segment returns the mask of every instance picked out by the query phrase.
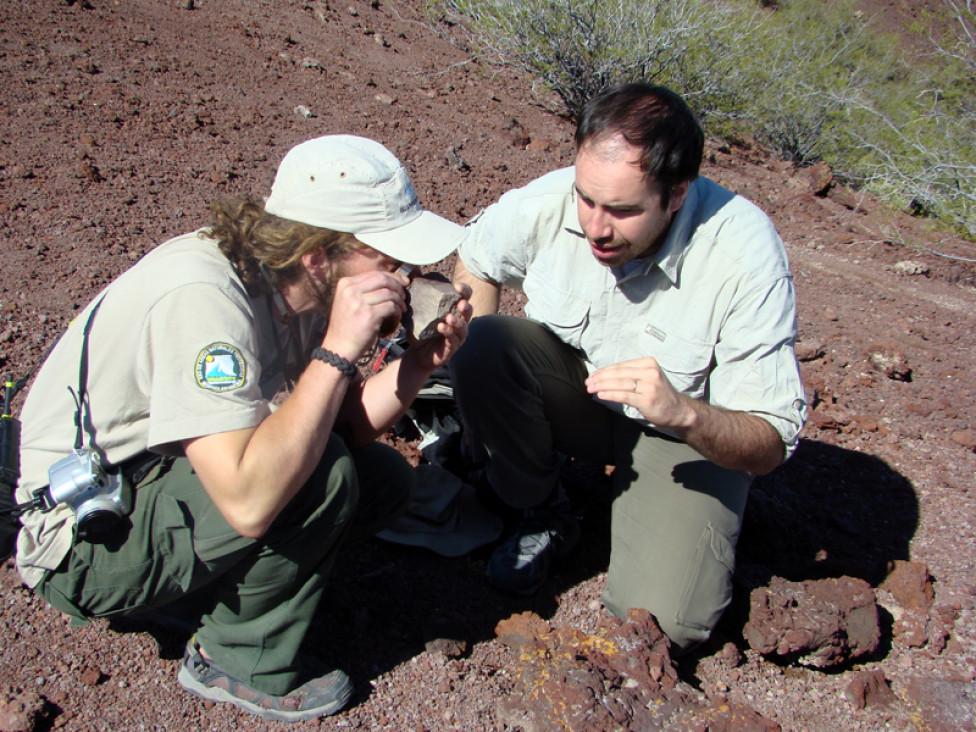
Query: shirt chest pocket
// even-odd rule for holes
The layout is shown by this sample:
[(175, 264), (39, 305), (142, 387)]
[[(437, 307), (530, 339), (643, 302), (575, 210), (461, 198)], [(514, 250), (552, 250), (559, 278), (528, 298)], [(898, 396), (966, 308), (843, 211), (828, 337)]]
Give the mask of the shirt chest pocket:
[(643, 355), (650, 355), (655, 358), (674, 388), (689, 397), (707, 400), (708, 378), (714, 363), (714, 344), (704, 341), (687, 338), (669, 332), (663, 340), (660, 339), (661, 329), (648, 326), (642, 335)]
[(570, 293), (547, 287), (544, 283), (526, 278), (524, 285), (524, 290), (528, 300), (525, 310), (528, 317), (547, 326), (564, 342), (576, 349), (582, 349), (583, 334), (589, 322), (589, 303)]

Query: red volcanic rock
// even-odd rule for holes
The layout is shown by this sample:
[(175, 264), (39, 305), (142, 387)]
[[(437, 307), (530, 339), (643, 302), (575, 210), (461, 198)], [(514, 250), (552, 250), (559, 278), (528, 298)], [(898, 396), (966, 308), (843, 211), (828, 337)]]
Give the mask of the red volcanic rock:
[(858, 673), (848, 686), (845, 693), (853, 705), (858, 709), (863, 709), (869, 706), (886, 706), (897, 700), (890, 687), (889, 683), (882, 670), (872, 670)]
[(880, 629), (874, 591), (865, 581), (854, 578), (845, 577), (797, 583), (774, 577), (769, 586), (752, 590), (749, 620), (743, 630), (750, 647), (762, 654), (796, 658), (799, 664), (821, 668), (835, 666), (876, 650), (880, 640)]
[(932, 606), (935, 594), (931, 576), (925, 563), (904, 560), (895, 560), (891, 571), (880, 587), (890, 592), (899, 604), (908, 609), (926, 613)]

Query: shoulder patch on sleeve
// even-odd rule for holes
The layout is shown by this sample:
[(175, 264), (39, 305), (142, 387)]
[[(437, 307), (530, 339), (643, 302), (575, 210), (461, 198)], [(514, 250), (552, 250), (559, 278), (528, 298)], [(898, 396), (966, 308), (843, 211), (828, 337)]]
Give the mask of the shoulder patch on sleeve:
[(216, 392), (222, 392), (236, 389), (243, 385), (246, 373), (246, 363), (240, 351), (235, 347), (223, 342), (216, 342), (205, 347), (198, 355), (195, 366), (195, 378), (198, 385), (202, 388)]

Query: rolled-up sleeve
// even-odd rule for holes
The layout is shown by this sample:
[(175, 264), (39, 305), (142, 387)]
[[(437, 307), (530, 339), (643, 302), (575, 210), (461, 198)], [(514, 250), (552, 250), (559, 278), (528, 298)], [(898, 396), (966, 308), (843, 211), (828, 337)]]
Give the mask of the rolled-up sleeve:
[(533, 264), (540, 248), (550, 246), (563, 235), (563, 228), (567, 223), (576, 224), (575, 211), (572, 196), (575, 173), (573, 168), (565, 168), (548, 174), (524, 187), (507, 192), (494, 204), (483, 210), (465, 225), (466, 235), (458, 249), (458, 255), (468, 272), (481, 279), (500, 283), (521, 291), (528, 268)]
[(796, 334), (795, 297), (792, 279), (789, 275), (782, 275), (769, 283), (756, 286), (737, 299), (724, 324), (714, 352), (715, 365), (709, 377), (710, 387), (709, 401), (725, 408), (750, 413), (765, 419), (778, 431), (786, 447), (784, 459), (792, 454), (796, 447), (799, 433), (806, 421), (807, 405), (794, 349)]
[(483, 210), (465, 226), (466, 234), (458, 249), (458, 255), (468, 272), (482, 280), (494, 282), (521, 289), (524, 273), (525, 231), (514, 225), (519, 217), (513, 212), (506, 215), (504, 196), (501, 201)]

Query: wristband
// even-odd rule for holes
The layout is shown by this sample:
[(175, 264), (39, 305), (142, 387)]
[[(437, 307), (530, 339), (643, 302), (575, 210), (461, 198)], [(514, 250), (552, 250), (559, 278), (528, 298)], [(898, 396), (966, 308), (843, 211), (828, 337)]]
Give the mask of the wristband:
[(311, 353), (311, 358), (320, 360), (334, 367), (351, 380), (355, 379), (357, 372), (356, 367), (348, 360), (329, 350), (320, 347), (315, 349)]

